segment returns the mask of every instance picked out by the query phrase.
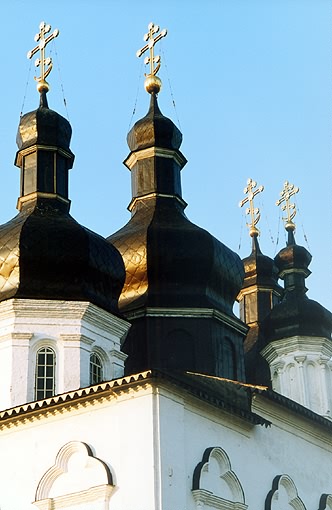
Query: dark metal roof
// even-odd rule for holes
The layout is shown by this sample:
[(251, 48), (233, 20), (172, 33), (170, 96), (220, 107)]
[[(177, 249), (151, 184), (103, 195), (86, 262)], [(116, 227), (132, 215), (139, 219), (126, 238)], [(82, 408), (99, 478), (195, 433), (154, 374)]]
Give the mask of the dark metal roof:
[(82, 226), (69, 215), (70, 202), (68, 198), (68, 172), (72, 165), (74, 157), (69, 147), (71, 135), (71, 128), (69, 122), (56, 112), (48, 109), (45, 90), (41, 95), (40, 105), (38, 109), (23, 116), (20, 120), (17, 139), (18, 149), (15, 163), (21, 169), (21, 192), (18, 203), (19, 214), (7, 223), (0, 227), (0, 301), (13, 297), (20, 298), (73, 300), (88, 301), (108, 311), (118, 313), (118, 300), (125, 278), (123, 261), (118, 251), (103, 238)]
[[(125, 162), (131, 173), (133, 197), (130, 206), (132, 217), (126, 225), (108, 238), (122, 255), (126, 271), (126, 280), (119, 302), (119, 309), (133, 324), (122, 348), (128, 356), (125, 365), (126, 374), (154, 368), (165, 370), (171, 369), (200, 371), (217, 375), (227, 375), (232, 365), (234, 379), (244, 380), (243, 341), (247, 327), (233, 314), (233, 306), (243, 281), (243, 265), (239, 256), (205, 230), (190, 222), (184, 213), (185, 203), (182, 198), (180, 173), (185, 161), (180, 151), (181, 134), (172, 121), (163, 116), (158, 106), (156, 97), (152, 95), (149, 113), (134, 125), (129, 136), (130, 154)], [(204, 309), (214, 310), (224, 317), (224, 321), (206, 320), (196, 312)], [(146, 313), (147, 308), (164, 309), (159, 315), (155, 314), (153, 318)], [(186, 312), (178, 314), (175, 320), (171, 313), (173, 309)], [(192, 309), (196, 314), (186, 313)], [(223, 349), (229, 353), (220, 354)]]
[(270, 425), (269, 421), (250, 411), (250, 396), (247, 391), (247, 386), (233, 381), (198, 374), (188, 373), (184, 374), (176, 373), (170, 374), (155, 370), (150, 370), (141, 373), (128, 376), (107, 382), (55, 396), (47, 399), (25, 404), (0, 412), (0, 428), (10, 422), (30, 417), (47, 412), (51, 413), (59, 408), (77, 405), (85, 405), (90, 401), (94, 401), (99, 398), (103, 398), (107, 395), (113, 395), (119, 392), (126, 391), (133, 386), (151, 384), (167, 383), (211, 405), (246, 421), (253, 425)]
[(17, 216), (0, 228), (0, 300), (11, 298), (60, 299), (88, 301), (109, 311), (118, 312), (117, 302), (124, 280), (124, 269), (121, 257), (117, 250), (98, 235), (83, 227), (68, 214), (52, 204), (50, 199), (40, 200), (25, 205)]
[(320, 415), (296, 402), (272, 390), (265, 388), (262, 389), (257, 387), (249, 387), (249, 391), (253, 394), (257, 393), (258, 394), (283, 408), (288, 411), (290, 411), (295, 414), (308, 420), (314, 424), (316, 424), (322, 427), (332, 433), (332, 421)]
[(253, 425), (271, 426), (271, 422), (251, 411), (251, 399), (255, 394), (259, 395), (284, 409), (321, 427), (330, 432), (332, 431), (332, 422), (297, 403), (275, 392), (264, 387), (241, 383), (217, 377), (194, 373), (167, 373), (156, 370), (147, 370), (149, 371), (131, 375), (85, 388), (69, 392), (46, 399), (25, 404), (0, 412), (0, 428), (9, 425), (17, 420), (32, 418), (36, 415), (54, 412), (59, 409), (63, 408), (83, 405), (103, 398), (107, 395), (111, 396), (128, 390), (132, 387), (163, 383), (169, 384), (213, 406), (239, 418)]

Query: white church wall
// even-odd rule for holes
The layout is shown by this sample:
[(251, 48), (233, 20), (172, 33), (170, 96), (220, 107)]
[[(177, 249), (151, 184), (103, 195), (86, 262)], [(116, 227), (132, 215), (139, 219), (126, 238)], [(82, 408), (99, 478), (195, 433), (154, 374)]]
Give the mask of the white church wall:
[(332, 347), (331, 340), (327, 338), (298, 336), (285, 338), (271, 342), (263, 349), (262, 354), (269, 364), (271, 373), (273, 388), (274, 390), (325, 417), (332, 419)]
[[(270, 502), (269, 510), (280, 510), (277, 501), (288, 502), (292, 510), (317, 509), (322, 494), (332, 494), (331, 472), (332, 468), (332, 447), (329, 435), (301, 417), (296, 416), (263, 398), (259, 399), (256, 410), (272, 421), (272, 427), (255, 426), (178, 390), (164, 386), (154, 389), (148, 385), (110, 393), (101, 400), (85, 399), (80, 407), (70, 406), (70, 402), (61, 410), (49, 412), (0, 430), (0, 448), (2, 453), (0, 467), (0, 510), (56, 509), (86, 510), (82, 502), (91, 502), (91, 508), (101, 509), (101, 501), (108, 502), (102, 510), (171, 510), (224, 509), (241, 510), (263, 508), (266, 502)], [(92, 451), (91, 463), (96, 459), (107, 467), (112, 475), (112, 483), (107, 484), (103, 478), (98, 478), (94, 490), (86, 484), (81, 487), (81, 500), (77, 494), (78, 485), (68, 479), (65, 484), (69, 494), (61, 492), (40, 492), (41, 499), (34, 503), (38, 485), (55, 464), (60, 451), (73, 442), (85, 445)], [(193, 479), (195, 468), (201, 478), (193, 491)], [(296, 506), (299, 501), (303, 502), (304, 508)]]
[[(200, 507), (193, 497), (192, 488), (194, 469), (202, 460), (205, 449), (213, 447), (221, 448), (228, 456), (231, 466), (231, 470), (236, 476), (243, 488), (245, 505), (250, 509), (263, 508), (268, 494), (276, 477), (281, 475), (288, 476), (293, 482), (300, 498), (307, 509), (318, 509), (321, 494), (332, 494), (332, 483), (330, 475), (332, 467), (332, 441), (328, 434), (317, 430), (301, 417), (296, 419), (287, 411), (283, 417), (276, 405), (272, 406), (275, 417), (267, 412), (267, 416), (274, 422), (268, 428), (258, 425), (254, 426), (236, 417), (209, 406), (192, 401), (184, 404), (181, 399), (176, 400), (173, 396), (162, 390), (160, 404), (161, 414), (160, 418), (162, 459), (162, 477), (164, 489), (163, 509), (168, 510), (175, 508), (175, 502), (179, 501), (181, 509), (194, 510)], [(229, 492), (223, 484), (221, 473), (211, 483), (207, 490), (213, 495), (211, 488), (215, 484), (220, 485), (219, 499), (212, 508), (223, 508), (221, 500), (229, 498)], [(170, 485), (168, 473), (172, 472), (174, 482)], [(170, 416), (175, 416), (175, 421), (170, 426)], [(232, 501), (241, 505), (242, 501)], [(207, 502), (204, 507), (210, 508)]]
[[(111, 492), (110, 499), (115, 510), (138, 508), (138, 502), (144, 510), (154, 509), (155, 488), (154, 475), (155, 460), (154, 455), (154, 444), (153, 416), (155, 412), (151, 395), (151, 389), (137, 391), (131, 391), (119, 397), (111, 396), (110, 400), (84, 405), (78, 409), (65, 410), (16, 425), (6, 430), (2, 429), (0, 433), (0, 448), (2, 452), (0, 467), (0, 510), (23, 510), (41, 508), (47, 508), (45, 499), (33, 506), (38, 485), (45, 475), (55, 464), (60, 450), (67, 444), (73, 441), (83, 443), (90, 447), (94, 457), (106, 464), (113, 476), (114, 488)], [(73, 497), (67, 499), (74, 506), (80, 498)], [(73, 493), (77, 488), (77, 480), (73, 479), (72, 487)], [(59, 495), (50, 491), (50, 497)], [(66, 481), (69, 491), (70, 481)], [(95, 483), (92, 476), (90, 482)]]
[(103, 360), (104, 375), (103, 380), (108, 380), (122, 376), (125, 356), (120, 350), (120, 344), (130, 327), (127, 322), (87, 302), (73, 302), (45, 300), (17, 300), (13, 299), (0, 303), (0, 409), (4, 409), (35, 400), (35, 384), (36, 358), (38, 350), (43, 347), (51, 347), (55, 354), (55, 395), (89, 385), (89, 361), (91, 352), (98, 351)]

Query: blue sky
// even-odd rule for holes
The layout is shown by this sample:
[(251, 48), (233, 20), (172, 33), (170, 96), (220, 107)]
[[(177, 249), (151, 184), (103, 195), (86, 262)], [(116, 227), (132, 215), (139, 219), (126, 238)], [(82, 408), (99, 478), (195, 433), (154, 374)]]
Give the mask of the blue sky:
[[(163, 1), (93, 0), (11, 0), (2, 7), (0, 39), (2, 54), (0, 158), (0, 222), (5, 222), (14, 216), (19, 187), (19, 170), (13, 166), (16, 150), (15, 138), (22, 104), (24, 113), (38, 107), (38, 95), (33, 77), (37, 72), (26, 58), (26, 52), (34, 47), (34, 37), (42, 20), (60, 29), (60, 36), (49, 46), (54, 65), (50, 78), (49, 106), (70, 119), (73, 130), (72, 149), (76, 157), (70, 180), (71, 213), (80, 223), (107, 237), (128, 221), (129, 214), (126, 208), (130, 200), (130, 173), (122, 164), (128, 153), (126, 138), (129, 127), (147, 112), (149, 100), (143, 86), (145, 69), (135, 52), (144, 44), (143, 37), (150, 20), (169, 30), (157, 49), (163, 60), (159, 75), (164, 83), (158, 100), (162, 112), (180, 126), (183, 136), (182, 152), (189, 161), (182, 172), (183, 197), (189, 204), (186, 211), (191, 220), (208, 230), (243, 257), (250, 253), (251, 246), (243, 211), (238, 206), (249, 176), (266, 187), (255, 203), (261, 209), (260, 244), (264, 253), (272, 256), (285, 245), (285, 235), (276, 201), (286, 179), (301, 188), (296, 200), (299, 211), (295, 219), (297, 243), (306, 246), (313, 255), (312, 274), (307, 280), (308, 296), (332, 310), (331, 220), (332, 86), (332, 4), (330, 0), (174, 0)], [(67, 110), (64, 105), (62, 89), (66, 100)]]

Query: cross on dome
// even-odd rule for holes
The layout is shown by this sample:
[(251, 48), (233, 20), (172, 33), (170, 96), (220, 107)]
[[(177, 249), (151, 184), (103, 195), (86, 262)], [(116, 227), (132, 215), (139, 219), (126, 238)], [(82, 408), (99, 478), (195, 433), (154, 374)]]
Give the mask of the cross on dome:
[(146, 65), (150, 63), (150, 73), (146, 74), (145, 87), (148, 93), (158, 93), (161, 88), (161, 82), (160, 78), (156, 76), (160, 68), (161, 62), (160, 55), (154, 55), (154, 46), (159, 40), (167, 35), (167, 30), (163, 29), (155, 38), (154, 35), (158, 33), (160, 29), (160, 27), (151, 22), (148, 26), (149, 32), (144, 35), (144, 41), (148, 41), (147, 44), (140, 49), (136, 53), (137, 57), (141, 57), (149, 49), (150, 55), (145, 58), (144, 62)]
[(277, 200), (276, 205), (279, 206), (284, 202), (285, 202), (281, 207), (282, 211), (286, 211), (287, 216), (282, 218), (285, 223), (285, 229), (288, 231), (295, 231), (295, 223), (292, 221), (296, 214), (296, 207), (294, 203), (290, 203), (290, 198), (294, 195), (299, 192), (299, 188), (294, 186), (294, 184), (291, 184), (287, 181), (285, 181), (283, 189), (280, 195), (281, 198)]
[(45, 35), (51, 31), (51, 25), (47, 24), (43, 20), (39, 26), (40, 32), (36, 34), (34, 39), (38, 44), (31, 50), (27, 54), (27, 58), (30, 59), (40, 50), (40, 58), (37, 58), (35, 62), (35, 66), (38, 67), (40, 66), (41, 73), (40, 77), (34, 77), (37, 82), (37, 90), (40, 92), (45, 91), (46, 93), (49, 89), (49, 85), (46, 81), (46, 78), (50, 73), (52, 69), (52, 61), (51, 57), (45, 58), (45, 49), (48, 43), (59, 35), (59, 30), (55, 29), (50, 35), (45, 38)]
[(244, 190), (244, 194), (248, 196), (241, 201), (240, 200), (239, 207), (241, 207), (247, 203), (249, 203), (249, 208), (246, 209), (246, 214), (250, 214), (251, 220), (247, 225), (249, 228), (249, 232), (251, 237), (258, 236), (259, 232), (256, 226), (260, 218), (260, 213), (259, 208), (254, 208), (254, 198), (256, 195), (264, 190), (263, 184), (256, 189), (257, 183), (253, 179), (249, 178), (247, 182), (247, 186)]

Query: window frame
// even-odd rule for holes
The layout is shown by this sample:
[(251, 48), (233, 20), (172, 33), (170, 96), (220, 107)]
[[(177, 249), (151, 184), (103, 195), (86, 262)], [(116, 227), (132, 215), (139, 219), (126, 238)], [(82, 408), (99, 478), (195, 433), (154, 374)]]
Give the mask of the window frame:
[[(35, 358), (34, 393), (35, 400), (42, 400), (51, 397), (55, 395), (56, 382), (56, 353), (54, 349), (48, 345), (43, 345), (38, 348), (36, 352)], [(44, 361), (40, 360), (40, 356), (44, 356)], [(43, 382), (42, 387), (39, 387), (41, 381)], [(52, 356), (51, 363), (48, 357)], [(51, 381), (51, 385), (48, 384), (48, 381)], [(42, 391), (42, 395), (40, 394)]]
[[(105, 370), (104, 363), (102, 357), (98, 352), (94, 351), (93, 350), (90, 354), (89, 361), (89, 385), (91, 386), (97, 384), (98, 384), (104, 381), (104, 374)], [(92, 370), (95, 369), (95, 371), (101, 371), (99, 372), (101, 373), (97, 374)], [(97, 359), (99, 363), (96, 362)]]

